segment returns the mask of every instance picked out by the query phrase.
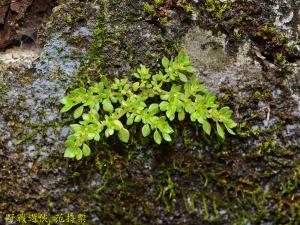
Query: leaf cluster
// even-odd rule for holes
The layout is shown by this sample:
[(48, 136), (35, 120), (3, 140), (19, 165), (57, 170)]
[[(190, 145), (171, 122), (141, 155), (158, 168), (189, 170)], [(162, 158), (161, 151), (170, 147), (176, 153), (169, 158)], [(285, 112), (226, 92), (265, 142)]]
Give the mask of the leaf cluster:
[(66, 142), (66, 146), (65, 157), (80, 159), (84, 156), (90, 155), (91, 151), (89, 146), (89, 142), (94, 141), (98, 141), (103, 138), (107, 138), (117, 133), (119, 140), (125, 143), (129, 141), (131, 135), (128, 127), (136, 123), (141, 124), (140, 128), (141, 133), (145, 137), (151, 136), (158, 145), (164, 141), (171, 142), (174, 130), (170, 124), (176, 119), (181, 122), (187, 117), (193, 122), (200, 124), (207, 135), (210, 135), (212, 130), (212, 123), (215, 123), (216, 131), (218, 136), (224, 140), (226, 129), (230, 134), (234, 134), (233, 128), (237, 125), (232, 119), (232, 112), (229, 107), (224, 107), (220, 109), (215, 96), (206, 90), (204, 86), (195, 75), (187, 76), (192, 74), (194, 69), (190, 64), (190, 58), (181, 51), (173, 61), (163, 56), (162, 61), (163, 70), (153, 73), (146, 66), (142, 65), (135, 71), (133, 80), (115, 78), (112, 82), (104, 77), (101, 81), (86, 89), (82, 87), (76, 89), (72, 91), (60, 101), (64, 105), (60, 112), (65, 112), (73, 110), (73, 117), (79, 122), (71, 125), (72, 133), (68, 138)]

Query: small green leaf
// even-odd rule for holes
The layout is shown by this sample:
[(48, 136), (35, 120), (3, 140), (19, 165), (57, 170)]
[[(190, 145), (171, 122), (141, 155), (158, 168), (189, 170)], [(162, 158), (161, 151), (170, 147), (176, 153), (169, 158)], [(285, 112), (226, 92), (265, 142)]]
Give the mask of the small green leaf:
[(60, 112), (63, 112), (61, 113), (69, 111), (74, 105), (75, 104), (66, 104), (61, 110)]
[(129, 141), (130, 135), (129, 131), (127, 129), (123, 128), (119, 130), (118, 135), (119, 139), (123, 142), (127, 143)]
[(190, 64), (190, 60), (188, 55), (187, 55), (182, 51), (180, 51), (177, 58), (179, 62), (184, 64), (185, 65), (189, 65)]
[(139, 73), (135, 73), (137, 72), (133, 73), (133, 76), (140, 79), (140, 77)]
[(160, 70), (159, 73), (158, 72), (155, 76), (154, 74), (153, 80), (156, 81), (161, 81), (164, 77), (164, 75)]
[(143, 137), (147, 137), (150, 133), (151, 130), (149, 125), (147, 124), (142, 127), (142, 131)]
[(73, 137), (76, 139), (76, 137), (72, 136), (69, 136), (67, 141), (65, 142), (65, 146), (68, 148), (74, 148), (76, 144), (73, 139), (72, 141), (71, 139)]
[(68, 96), (66, 96), (60, 100), (60, 103), (64, 105), (68, 104), (69, 102), (70, 104), (70, 97)]
[(127, 119), (126, 125), (127, 124), (128, 125), (132, 125), (134, 121), (135, 116), (133, 115), (135, 114), (131, 114)]
[(170, 121), (174, 120), (175, 116), (175, 113), (172, 111), (168, 111), (167, 110), (166, 115), (169, 119)]
[(226, 129), (230, 134), (235, 135), (235, 133), (230, 127), (229, 128), (225, 122), (224, 126), (225, 124)]
[(85, 107), (81, 106), (79, 107), (75, 110), (73, 115), (75, 120), (76, 119), (78, 118), (82, 115), (84, 108)]
[(104, 86), (103, 82), (98, 82), (100, 83), (96, 83), (95, 85), (90, 88), (90, 91), (93, 93), (95, 93), (99, 94), (103, 92), (104, 88)]
[(168, 141), (168, 142), (172, 141), (172, 140), (171, 136), (167, 133), (162, 133), (164, 140)]
[(210, 135), (211, 131), (211, 127), (210, 123), (206, 120), (203, 120), (202, 123), (204, 132), (209, 135)]
[(231, 129), (226, 127), (227, 130), (230, 134), (235, 135), (236, 135), (234, 131)]
[(185, 70), (190, 73), (194, 72), (194, 68), (191, 66), (187, 66), (186, 68), (185, 66)]
[(82, 114), (82, 119), (85, 121), (89, 121), (90, 117), (90, 115), (91, 114), (86, 113)]
[(94, 111), (98, 112), (100, 108), (100, 104), (97, 100), (97, 102), (94, 102), (94, 104), (90, 106), (90, 110), (96, 110)]
[(82, 126), (78, 124), (71, 124), (70, 126), (72, 130), (72, 131), (76, 132), (80, 132), (82, 130)]
[(149, 69), (143, 65), (142, 66), (141, 64), (140, 69), (137, 70), (140, 75), (141, 79), (146, 80), (150, 78), (151, 76), (149, 72)]
[(82, 151), (84, 156), (89, 156), (91, 153), (90, 147), (88, 145), (84, 144), (83, 145)]
[(105, 132), (105, 136), (108, 137), (112, 135), (113, 135), (114, 131), (115, 130), (111, 128), (107, 128)]
[(124, 99), (122, 98), (124, 97), (119, 96), (121, 97), (118, 98), (114, 96), (110, 96), (110, 99), (112, 103), (117, 103), (118, 101), (119, 99), (119, 101)]
[(121, 121), (117, 120), (114, 120), (113, 123), (115, 125), (115, 129), (117, 130), (121, 130), (119, 129), (123, 128), (123, 123), (122, 125)]
[(110, 101), (111, 100), (106, 99), (102, 102), (103, 106), (103, 110), (109, 112), (113, 112), (114, 108)]
[(187, 82), (187, 78), (184, 74), (180, 73), (179, 74), (179, 79), (183, 82)]
[(169, 66), (169, 59), (168, 58), (164, 56), (162, 59), (162, 64), (164, 68), (168, 68)]
[(88, 133), (87, 136), (88, 136), (88, 140), (90, 140), (94, 139), (95, 135), (95, 133)]
[(193, 112), (190, 117), (190, 119), (193, 123), (194, 122), (197, 120), (198, 116), (197, 112)]
[(155, 103), (153, 105), (152, 103), (149, 107), (149, 112), (153, 114), (154, 114), (158, 113), (159, 105)]
[(170, 96), (169, 94), (162, 94), (164, 95), (160, 95), (161, 100), (168, 100)]
[(160, 134), (157, 130), (155, 130), (154, 135), (154, 139), (156, 143), (160, 145), (162, 140), (162, 138)]
[(166, 133), (168, 133), (169, 134), (174, 132), (173, 128), (167, 123), (165, 124), (164, 124), (163, 128), (163, 132)]
[(133, 87), (133, 91), (137, 91), (139, 87), (139, 82), (135, 82), (132, 87)]
[(191, 114), (195, 112), (196, 109), (195, 108), (193, 103), (192, 102), (188, 102), (185, 106), (185, 111)]
[(223, 129), (219, 123), (217, 121), (216, 125), (217, 123), (217, 134), (223, 139), (225, 139), (225, 135)]
[(142, 117), (139, 115), (137, 115), (134, 120), (134, 122), (139, 123), (141, 121)]
[(169, 103), (165, 101), (161, 102), (159, 106), (161, 111), (166, 111), (168, 109)]
[(83, 154), (81, 149), (80, 148), (76, 148), (75, 151), (76, 159), (78, 160), (82, 159)]
[(74, 158), (75, 157), (75, 153), (74, 148), (67, 148), (64, 153), (64, 157), (69, 158)]
[(178, 119), (179, 121), (183, 121), (185, 118), (185, 112), (186, 111), (182, 110), (178, 113)]
[(97, 133), (96, 132), (94, 139), (95, 141), (99, 141), (100, 139), (100, 135)]
[(226, 124), (227, 127), (232, 128), (236, 127), (237, 126), (237, 122), (236, 124), (233, 120), (229, 119), (231, 120), (227, 120), (227, 121), (223, 123)]
[(230, 117), (232, 114), (232, 109), (231, 111), (229, 107), (222, 107), (220, 110), (220, 114), (226, 117)]

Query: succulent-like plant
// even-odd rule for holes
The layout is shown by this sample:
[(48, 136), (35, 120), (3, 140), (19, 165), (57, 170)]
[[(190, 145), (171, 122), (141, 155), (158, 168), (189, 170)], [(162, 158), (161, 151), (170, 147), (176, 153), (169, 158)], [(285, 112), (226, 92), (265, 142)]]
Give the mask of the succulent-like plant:
[(152, 74), (147, 66), (141, 65), (134, 74), (134, 80), (129, 80), (126, 78), (121, 79), (115, 78), (112, 82), (104, 77), (97, 83), (87, 89), (82, 87), (72, 91), (60, 101), (64, 106), (60, 112), (66, 112), (74, 108), (73, 114), (74, 118), (79, 122), (70, 126), (73, 132), (68, 138), (66, 142), (66, 146), (65, 157), (80, 159), (84, 156), (90, 155), (91, 151), (89, 145), (89, 141), (98, 141), (102, 138), (106, 138), (117, 133), (120, 141), (127, 143), (130, 138), (130, 131), (129, 127), (134, 123), (141, 123), (141, 132), (144, 137), (151, 135), (157, 144), (161, 144), (163, 140), (169, 142), (172, 140), (172, 134), (174, 131), (170, 124), (176, 119), (179, 121), (185, 120), (187, 114), (192, 122), (196, 122), (200, 124), (207, 135), (211, 135), (211, 123), (215, 123), (217, 135), (224, 140), (226, 130), (231, 134), (235, 134), (232, 129), (237, 125), (232, 119), (232, 110), (228, 107), (219, 108), (216, 98), (212, 93), (208, 92), (196, 76), (192, 75), (194, 69), (190, 64), (190, 59), (185, 53), (181, 52), (173, 61), (163, 56), (162, 61), (163, 70)]

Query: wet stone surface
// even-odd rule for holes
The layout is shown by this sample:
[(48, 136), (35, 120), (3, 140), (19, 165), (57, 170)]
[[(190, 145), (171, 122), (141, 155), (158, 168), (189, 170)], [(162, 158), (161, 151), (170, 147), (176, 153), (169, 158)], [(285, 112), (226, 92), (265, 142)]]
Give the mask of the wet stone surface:
[[(52, 164), (56, 162), (55, 155), (63, 155), (63, 143), (69, 133), (69, 127), (64, 124), (60, 110), (59, 100), (65, 95), (66, 88), (76, 80), (76, 72), (82, 63), (92, 41), (92, 34), (97, 23), (98, 7), (89, 2), (83, 3), (74, 1), (58, 6), (54, 11), (64, 18), (76, 6), (86, 9), (86, 15), (88, 19), (85, 24), (69, 24), (60, 19), (59, 24), (63, 26), (57, 33), (46, 33), (47, 39), (41, 52), (33, 46), (17, 48), (3, 52), (0, 57), (0, 65), (1, 69), (0, 82), (1, 90), (0, 103), (0, 133), (1, 181), (4, 185), (1, 189), (0, 211), (6, 213), (16, 213), (24, 211), (41, 213), (47, 211), (49, 195), (58, 201), (64, 191), (64, 175), (67, 167), (61, 168)], [(50, 21), (58, 21), (54, 13), (46, 26), (49, 30), (56, 25)], [(71, 33), (71, 38), (81, 40), (81, 46), (68, 42)], [(5, 224), (1, 213), (0, 223)], [(58, 211), (62, 210), (58, 207)]]
[[(298, 224), (300, 212), (299, 184), (300, 176), (300, 111), (299, 54), (287, 51), (288, 43), (295, 44), (299, 35), (298, 5), (297, 1), (277, 1), (271, 4), (259, 0), (255, 3), (234, 1), (221, 19), (216, 17), (216, 13), (207, 11), (205, 4), (199, 1), (190, 1), (196, 11), (189, 13), (176, 1), (169, 1), (157, 8), (158, 12), (152, 16), (144, 12), (144, 1), (85, 1), (73, 0), (56, 7), (40, 35), (43, 45), (38, 58), (33, 57), (24, 65), (24, 60), (10, 61), (9, 53), (0, 56), (0, 213), (45, 213), (52, 217), (59, 213), (86, 213), (88, 225), (113, 224), (275, 224)], [(174, 56), (178, 50), (184, 50), (189, 55), (197, 74), (210, 90), (218, 95), (218, 100), (221, 104), (230, 106), (234, 111), (234, 118), (239, 124), (235, 136), (227, 136), (226, 142), (220, 142), (214, 133), (210, 139), (192, 123), (174, 124), (175, 135), (174, 142), (157, 146), (137, 133), (128, 145), (121, 144), (113, 137), (106, 142), (92, 143), (93, 155), (80, 161), (63, 159), (64, 148), (63, 144), (70, 132), (69, 124), (74, 123), (69, 114), (61, 114), (59, 101), (65, 94), (67, 88), (79, 83), (89, 84), (90, 80), (97, 80), (100, 73), (110, 77), (131, 76), (133, 70), (141, 63), (148, 65), (154, 70), (159, 69), (161, 55)], [(282, 53), (292, 63), (284, 63), (276, 59), (276, 53)], [(287, 42), (283, 44), (276, 38), (282, 33), (286, 35)], [(278, 33), (270, 35), (270, 24), (274, 24)], [(238, 40), (233, 38), (236, 30), (243, 32)], [(0, 214), (0, 224), (8, 224)], [(161, 18), (168, 14), (168, 20)], [(55, 216), (51, 224), (55, 224)]]

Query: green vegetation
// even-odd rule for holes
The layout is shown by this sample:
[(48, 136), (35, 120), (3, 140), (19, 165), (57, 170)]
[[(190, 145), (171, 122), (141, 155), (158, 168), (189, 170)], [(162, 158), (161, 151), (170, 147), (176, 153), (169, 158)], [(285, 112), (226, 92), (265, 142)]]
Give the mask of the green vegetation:
[(145, 3), (144, 6), (144, 11), (150, 15), (155, 16), (166, 16), (166, 12), (167, 12), (169, 7), (174, 3), (175, 3), (176, 7), (183, 8), (186, 12), (190, 13), (195, 11), (195, 10), (194, 6), (190, 3), (189, 2), (191, 1), (185, 0), (180, 0), (173, 2), (162, 0), (154, 0), (150, 2), (152, 3)]
[(144, 8), (145, 12), (146, 12), (151, 15), (155, 15), (155, 9), (154, 5), (150, 5), (149, 3), (145, 3)]
[(207, 12), (211, 13), (215, 13), (216, 17), (220, 19), (223, 17), (224, 12), (228, 10), (230, 8), (231, 2), (232, 1), (228, 0), (223, 3), (222, 1), (218, 0), (205, 0), (205, 3)]
[[(166, 175), (164, 174), (162, 174), (162, 178), (158, 180), (162, 183), (159, 186), (160, 192), (159, 190), (159, 194), (156, 199), (157, 200), (162, 199), (167, 209), (170, 210), (170, 209), (175, 207), (176, 199), (176, 194), (175, 189), (176, 185), (172, 180), (169, 173), (167, 171)], [(171, 205), (169, 205), (169, 201), (171, 201)]]
[(144, 137), (151, 135), (157, 144), (161, 144), (163, 140), (170, 142), (172, 139), (171, 135), (174, 131), (168, 122), (173, 122), (177, 117), (178, 121), (184, 121), (188, 113), (192, 122), (198, 122), (202, 127), (205, 134), (211, 135), (212, 125), (216, 128), (216, 133), (221, 139), (225, 138), (225, 129), (231, 134), (235, 134), (232, 129), (238, 125), (231, 119), (232, 113), (229, 107), (224, 107), (220, 109), (215, 96), (206, 90), (204, 86), (196, 76), (187, 77), (187, 75), (193, 73), (194, 69), (190, 64), (190, 60), (188, 56), (181, 51), (178, 56), (174, 60), (170, 60), (165, 57), (162, 58), (163, 71), (152, 74), (146, 66), (142, 65), (134, 74), (135, 80), (130, 81), (126, 78), (121, 79), (115, 78), (113, 82), (104, 77), (97, 83), (87, 89), (83, 87), (78, 88), (72, 91), (60, 101), (64, 106), (60, 112), (66, 112), (72, 109), (76, 108), (73, 113), (74, 119), (80, 120), (71, 126), (73, 134), (69, 136), (66, 145), (65, 157), (80, 159), (84, 156), (90, 155), (91, 151), (89, 145), (89, 141), (98, 141), (104, 137), (107, 138), (116, 133), (121, 141), (127, 143), (130, 137), (130, 131), (125, 127), (138, 123), (142, 123), (141, 132)]
[(282, 53), (277, 53), (276, 56), (275, 62), (276, 62), (281, 65), (285, 65), (289, 63), (288, 62), (285, 57)]

